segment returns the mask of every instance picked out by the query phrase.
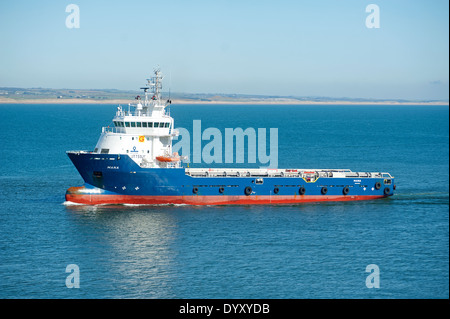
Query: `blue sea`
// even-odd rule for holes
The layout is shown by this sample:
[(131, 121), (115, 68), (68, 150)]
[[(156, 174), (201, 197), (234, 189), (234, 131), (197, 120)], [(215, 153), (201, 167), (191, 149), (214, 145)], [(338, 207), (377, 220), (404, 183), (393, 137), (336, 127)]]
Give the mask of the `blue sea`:
[[(65, 203), (64, 195), (67, 188), (82, 185), (83, 181), (65, 153), (69, 150), (93, 150), (102, 128), (109, 125), (118, 105), (5, 105), (0, 105), (0, 139), (1, 143), (0, 168), (0, 298), (154, 298), (161, 299), (184, 298), (317, 299), (403, 298), (449, 298), (449, 106), (379, 105), (375, 106), (337, 105), (172, 105), (171, 112), (177, 127), (192, 128), (193, 120), (202, 120), (202, 128), (278, 128), (278, 167), (283, 168), (344, 168), (356, 171), (384, 171), (395, 175), (396, 194), (390, 198), (360, 202), (307, 204), (284, 206), (78, 206)], [(68, 288), (66, 280), (76, 274), (66, 267), (76, 264), (80, 288)], [(371, 288), (365, 282), (376, 274), (365, 269), (376, 266), (379, 286)]]

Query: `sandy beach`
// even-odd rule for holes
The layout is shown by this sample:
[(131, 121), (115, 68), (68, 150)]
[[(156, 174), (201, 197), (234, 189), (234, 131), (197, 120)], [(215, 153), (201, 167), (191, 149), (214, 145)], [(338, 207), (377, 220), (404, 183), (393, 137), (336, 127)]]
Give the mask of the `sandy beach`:
[[(392, 101), (345, 101), (341, 100), (317, 101), (302, 101), (294, 99), (283, 98), (275, 99), (245, 99), (209, 100), (172, 99), (172, 104), (190, 104), (213, 105), (240, 104), (258, 104), (289, 105), (449, 105), (449, 102), (440, 101), (434, 102), (420, 102), (410, 101), (406, 102)], [(59, 104), (63, 105), (68, 104), (110, 104), (127, 105), (136, 101), (131, 99), (129, 100), (114, 99), (108, 100), (84, 99), (16, 99), (0, 97), (0, 104)]]

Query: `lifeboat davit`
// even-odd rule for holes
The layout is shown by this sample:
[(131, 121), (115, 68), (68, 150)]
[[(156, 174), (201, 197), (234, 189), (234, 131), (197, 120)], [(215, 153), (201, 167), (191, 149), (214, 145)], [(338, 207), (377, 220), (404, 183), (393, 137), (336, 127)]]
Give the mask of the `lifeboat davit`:
[(172, 156), (168, 155), (161, 156), (157, 156), (156, 159), (160, 162), (176, 162), (180, 161), (180, 155), (179, 157), (178, 153), (174, 153)]

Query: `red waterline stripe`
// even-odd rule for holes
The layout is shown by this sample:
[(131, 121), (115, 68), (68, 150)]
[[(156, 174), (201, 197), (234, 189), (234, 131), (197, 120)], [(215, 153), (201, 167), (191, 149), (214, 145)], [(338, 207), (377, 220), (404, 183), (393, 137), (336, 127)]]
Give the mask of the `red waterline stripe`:
[(205, 205), (246, 205), (250, 204), (255, 205), (304, 203), (309, 202), (336, 201), (348, 201), (369, 200), (386, 197), (382, 195), (349, 195), (345, 196), (341, 195), (313, 195), (275, 196), (271, 195), (233, 196), (222, 195), (214, 196), (203, 196), (199, 195), (181, 196), (150, 196), (118, 195), (79, 194), (70, 193), (66, 193), (66, 201), (77, 203), (90, 205), (105, 204), (143, 204), (147, 205), (170, 204)]

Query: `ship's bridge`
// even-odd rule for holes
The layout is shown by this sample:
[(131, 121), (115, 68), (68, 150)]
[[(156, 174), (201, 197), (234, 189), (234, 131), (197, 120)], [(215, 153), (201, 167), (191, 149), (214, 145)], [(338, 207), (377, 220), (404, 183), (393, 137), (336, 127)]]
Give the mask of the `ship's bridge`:
[(106, 127), (105, 130), (117, 133), (130, 134), (136, 134), (156, 136), (174, 136), (175, 132), (173, 128), (174, 124), (173, 118), (164, 112), (158, 112), (158, 114), (149, 113), (145, 113), (138, 110), (132, 111), (124, 111), (120, 108), (117, 112), (113, 120), (114, 128), (109, 130)]
[[(113, 119), (113, 127), (103, 127), (101, 135), (93, 153), (114, 154), (127, 154), (138, 164), (144, 167), (180, 167), (178, 154), (172, 154), (172, 138), (180, 133), (174, 129), (174, 121), (170, 114), (170, 110), (168, 107), (171, 103), (170, 99), (165, 102), (161, 101), (160, 91), (161, 87), (161, 76), (158, 70), (154, 72), (156, 76), (149, 81), (147, 87), (143, 88), (146, 93), (144, 99), (137, 95), (135, 104), (128, 104), (128, 107), (119, 106)], [(150, 87), (153, 91), (151, 96), (147, 91)]]

